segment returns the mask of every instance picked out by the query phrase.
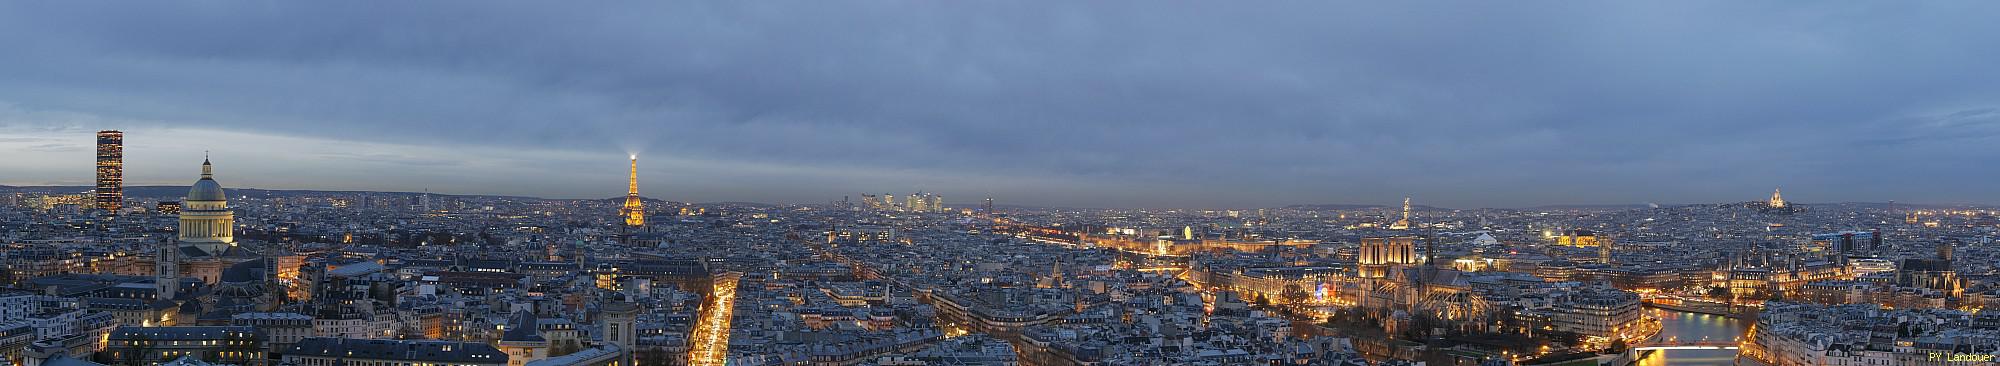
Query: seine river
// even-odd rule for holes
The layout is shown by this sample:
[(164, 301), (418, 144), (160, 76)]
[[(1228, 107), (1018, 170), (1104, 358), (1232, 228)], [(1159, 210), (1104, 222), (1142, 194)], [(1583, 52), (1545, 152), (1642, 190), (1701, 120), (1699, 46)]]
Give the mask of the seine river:
[[(1663, 340), (1669, 337), (1677, 337), (1682, 341), (1716, 340), (1736, 341), (1747, 332), (1753, 322), (1715, 315), (1655, 309), (1644, 310), (1661, 319), (1662, 329), (1658, 339)], [(1736, 365), (1737, 361), (1734, 350), (1668, 350), (1654, 353), (1638, 362), (1638, 366), (1709, 366)], [(1753, 359), (1746, 358), (1741, 361), (1741, 365), (1763, 365)]]

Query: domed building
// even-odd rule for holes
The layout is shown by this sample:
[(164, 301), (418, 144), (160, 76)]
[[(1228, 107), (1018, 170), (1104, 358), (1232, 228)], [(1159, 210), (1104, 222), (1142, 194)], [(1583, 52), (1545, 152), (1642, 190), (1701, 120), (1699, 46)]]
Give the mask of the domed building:
[(1807, 209), (1801, 205), (1789, 202), (1783, 198), (1780, 190), (1774, 188), (1773, 192), (1769, 199), (1765, 200), (1753, 201), (1745, 203), (1745, 206), (1765, 214), (1789, 215), (1805, 211)]
[(179, 216), (179, 227), (178, 238), (184, 247), (193, 247), (207, 254), (221, 253), (236, 245), (233, 236), (234, 217), (222, 188), (213, 178), (213, 166), (206, 158), (202, 165), (202, 173), (200, 178), (190, 189), (183, 203), (182, 210)]
[[(239, 245), (233, 237), (234, 217), (222, 187), (213, 179), (213, 166), (206, 158), (202, 165), (201, 178), (193, 184), (183, 202), (183, 208), (179, 215), (177, 242), (164, 248), (156, 260), (161, 283), (170, 282), (179, 277), (194, 277), (209, 285), (218, 285), (225, 270), (235, 264), (260, 259), (259, 255)], [(179, 293), (177, 286), (161, 285), (161, 291)]]
[[(193, 324), (212, 325), (226, 324), (234, 314), (271, 311), (286, 299), (285, 277), (294, 277), (302, 257), (266, 247), (261, 253), (233, 239), (234, 217), (223, 189), (214, 178), (212, 163), (204, 159), (201, 177), (190, 189), (179, 217), (177, 241), (160, 246), (156, 258), (156, 285), (163, 298), (180, 302), (180, 319), (193, 320)], [(200, 279), (193, 287), (182, 287), (180, 279), (188, 277)]]

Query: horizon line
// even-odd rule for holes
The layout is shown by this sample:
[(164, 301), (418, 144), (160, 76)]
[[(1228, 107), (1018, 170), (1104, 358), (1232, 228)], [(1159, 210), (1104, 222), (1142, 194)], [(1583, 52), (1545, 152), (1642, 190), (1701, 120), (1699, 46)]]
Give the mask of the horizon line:
[[(294, 188), (280, 189), (249, 187), (238, 187), (233, 189), (286, 192), (372, 193), (453, 196), (519, 198), (559, 201), (622, 199), (624, 194), (606, 197), (557, 198), (524, 195), (445, 193), (422, 191), (386, 191)], [(1346, 203), (1294, 203), (1277, 206), (1247, 206), (1235, 208), (1147, 207), (1087, 207), (1044, 205), (1004, 204), (999, 206), (1052, 209), (1135, 210), (1223, 210), (1285, 208), (1299, 206), (1338, 205), (1396, 208), (1399, 204)], [(1512, 207), (1476, 207), (1466, 208), (1419, 204), (1413, 204), (1412, 207), (1455, 211), (1493, 209), (1520, 210), (1542, 208), (1597, 206), (1639, 206), (1658, 205), (1663, 207), (1757, 202), (1762, 200), (1678, 203), (1565, 203)], [(1799, 205), (1859, 204), (1902, 204), (1922, 206), (1949, 206), (2000, 207), (2000, 204), (1982, 203), (1943, 203), (1903, 202), (1891, 200), (1882, 202), (1866, 201), (1804, 202), (1787, 201)], [(832, 202), (767, 202), (732, 200), (704, 202), (680, 201), (648, 197), (642, 193), (641, 197), (661, 201), (694, 204), (744, 203), (768, 205), (820, 205)], [(0, 187), (20, 189), (58, 189), (81, 188), (88, 190), (95, 187), (88, 185), (10, 185), (0, 184)], [(124, 188), (145, 187), (184, 187), (177, 185), (131, 185)], [(977, 207), (979, 203), (973, 203), (955, 204)]]

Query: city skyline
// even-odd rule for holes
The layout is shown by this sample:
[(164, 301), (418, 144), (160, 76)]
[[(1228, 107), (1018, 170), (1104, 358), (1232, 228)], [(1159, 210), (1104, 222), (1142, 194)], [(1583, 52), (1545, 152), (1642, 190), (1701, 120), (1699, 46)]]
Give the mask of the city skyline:
[[(1606, 4), (1480, 9), (1451, 5), (1380, 8), (1367, 4), (1319, 4), (1247, 9), (1167, 8), (1107, 2), (1052, 5), (863, 5), (633, 4), (631, 9), (424, 5), (386, 17), (362, 5), (284, 4), (250, 10), (237, 7), (147, 9), (148, 5), (12, 4), (0, 16), (0, 40), (21, 48), (0, 78), (0, 152), (0, 184), (89, 184), (89, 131), (127, 131), (127, 185), (181, 185), (180, 167), (207, 150), (245, 174), (239, 186), (276, 189), (423, 191), (567, 198), (616, 197), (616, 179), (576, 179), (617, 174), (627, 153), (648, 156), (646, 192), (685, 201), (823, 202), (859, 192), (928, 191), (1046, 207), (1251, 207), (1317, 203), (1390, 203), (1405, 195), (1446, 207), (1723, 202), (1755, 199), (1751, 193), (1784, 186), (1806, 202), (2000, 203), (2000, 195), (1982, 185), (2000, 174), (1980, 167), (2000, 158), (2000, 82), (1983, 64), (1997, 48), (1969, 35), (2000, 32), (1974, 16), (1994, 11), (1987, 3), (1896, 4), (1834, 3), (1809, 11), (1730, 3)], [(586, 20), (602, 27), (548, 31), (538, 26)]]
[(299, 2), (210, 1), (162, 3), (0, 2), (0, 263), (0, 366), (1213, 366), (1994, 366), (1999, 349), (2000, 289), (2000, 169), (2000, 76), (1987, 60), (2000, 59), (2000, 2), (1347, 2), (921, 2), (917, 1)]
[[(363, 192), (440, 195), (521, 197), (543, 199), (602, 199), (606, 197), (553, 197), (524, 194), (506, 194), (451, 192), (434, 192), (427, 188), (406, 190), (379, 190), (299, 187), (293, 188), (239, 187), (271, 191)], [(1731, 203), (1745, 201), (1724, 199), (1710, 202), (1659, 202), (1613, 203), (1594, 202), (1580, 203), (1547, 203), (1529, 206), (1493, 207), (1456, 207), (1428, 204), (1417, 205), (1437, 209), (1526, 209), (1548, 207), (1557, 207), (1669, 205)], [(1009, 204), (1016, 207), (1099, 209), (1218, 209), (1258, 207), (1254, 206), (1222, 206), (1200, 207), (1172, 206), (1144, 207), (1113, 207), (1024, 204)], [(640, 185), (635, 177), (640, 171), (636, 163), (638, 155), (628, 155), (630, 166), (626, 195), (616, 197), (631, 202), (643, 196), (637, 193)], [(107, 130), (96, 133), (96, 148), (102, 150), (109, 146), (118, 146), (121, 161), (123, 131)], [(1282, 203), (1270, 207), (1325, 205), (1369, 205), (1394, 208), (1394, 204), (1383, 204), (1365, 201), (1349, 202), (1310, 202)], [(790, 201), (721, 200), (709, 201), (677, 199), (669, 197), (646, 197), (646, 198), (693, 203), (716, 202), (742, 202), (772, 204), (797, 204), (829, 201), (794, 202)], [(1905, 204), (1924, 206), (1954, 205), (1973, 206), (1990, 206), (1995, 204), (1979, 202), (1899, 202)], [(5, 184), (0, 181), (0, 186), (28, 188), (47, 187), (71, 187), (65, 184)], [(1859, 203), (1898, 204), (1895, 200), (1877, 202), (1848, 200), (1815, 202), (1810, 203)], [(117, 135), (122, 144), (106, 145), (102, 137), (108, 133)], [(1751, 202), (1762, 201), (1778, 202), (1780, 188), (1774, 188), (1771, 198), (1747, 200)], [(1411, 198), (1406, 196), (1401, 203), (1407, 220), (1411, 206)], [(176, 187), (174, 183), (132, 185), (136, 187)], [(949, 205), (959, 207), (978, 207), (977, 203), (950, 203)], [(860, 199), (866, 200), (874, 195), (874, 191), (860, 192)], [(850, 194), (841, 196), (839, 201), (851, 202), (856, 196)], [(112, 203), (124, 198), (123, 192), (115, 192)], [(105, 160), (98, 156), (96, 164), (101, 171)], [(98, 185), (106, 184), (101, 172), (96, 180)], [(204, 150), (202, 159), (206, 165), (210, 152)], [(122, 178), (118, 178), (118, 186), (123, 187)], [(122, 169), (122, 161), (116, 164)], [(101, 197), (106, 194), (94, 193)]]

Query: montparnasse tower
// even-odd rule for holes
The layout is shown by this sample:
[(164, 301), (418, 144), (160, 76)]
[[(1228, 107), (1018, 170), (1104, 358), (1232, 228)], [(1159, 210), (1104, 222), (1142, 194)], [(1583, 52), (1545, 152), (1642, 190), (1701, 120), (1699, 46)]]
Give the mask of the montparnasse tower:
[(628, 194), (621, 210), (621, 214), (625, 219), (625, 225), (634, 227), (644, 226), (645, 214), (642, 200), (638, 193), (637, 174), (636, 155), (631, 155), (631, 167), (628, 185)]
[(236, 243), (233, 239), (233, 213), (229, 208), (226, 196), (219, 184), (213, 178), (212, 164), (205, 158), (202, 167), (201, 178), (193, 185), (185, 198), (179, 218), (178, 238), (182, 246), (193, 246), (211, 254), (221, 253)]

